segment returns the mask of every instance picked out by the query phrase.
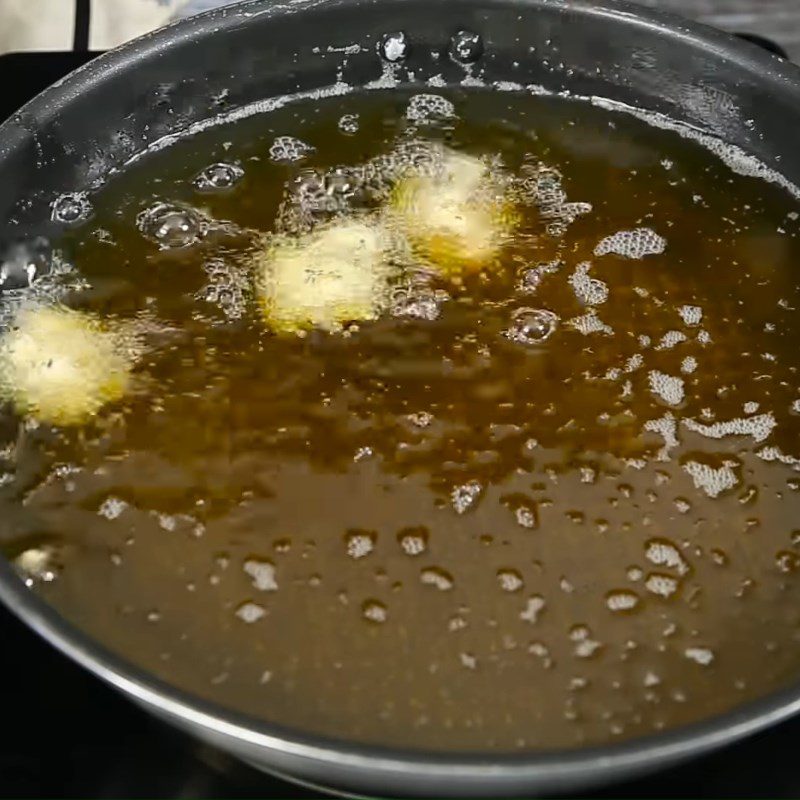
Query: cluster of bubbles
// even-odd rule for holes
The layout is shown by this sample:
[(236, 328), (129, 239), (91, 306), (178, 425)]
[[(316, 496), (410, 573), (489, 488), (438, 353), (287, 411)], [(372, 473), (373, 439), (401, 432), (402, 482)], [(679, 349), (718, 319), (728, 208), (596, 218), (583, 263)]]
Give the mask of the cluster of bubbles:
[(278, 211), (276, 226), (277, 232), (292, 235), (300, 235), (310, 230), (317, 224), (328, 221), (364, 205), (364, 184), (363, 177), (358, 170), (344, 167), (338, 167), (329, 169), (304, 169), (289, 183)]
[(585, 305), (601, 305), (607, 301), (609, 294), (609, 290), (607, 284), (600, 280), (589, 275), (591, 264), (590, 262), (581, 262), (575, 269), (574, 273), (570, 276), (569, 281), (578, 300)]
[(520, 194), (529, 202), (536, 206), (542, 219), (548, 221), (547, 232), (554, 236), (562, 236), (572, 222), (580, 216), (592, 212), (591, 204), (583, 202), (570, 202), (563, 186), (563, 177), (558, 170), (540, 162), (532, 162), (528, 161), (521, 166)]
[(418, 527), (401, 530), (398, 534), (398, 543), (405, 554), (411, 556), (418, 556), (422, 554), (427, 550), (428, 542), (428, 531), (423, 527)]
[[(446, 50), (452, 61), (465, 66), (469, 66), (477, 62), (484, 53), (484, 43), (480, 34), (467, 30), (462, 29), (453, 34), (448, 42)], [(390, 64), (397, 64), (406, 60), (411, 50), (411, 45), (407, 34), (402, 30), (388, 32), (382, 35), (378, 42), (377, 49), (381, 58)]]
[(373, 531), (351, 531), (346, 534), (346, 549), (347, 555), (354, 559), (360, 559), (365, 557), (371, 553), (374, 549), (377, 536)]
[(480, 482), (476, 480), (471, 480), (454, 488), (451, 494), (451, 498), (453, 509), (459, 514), (463, 514), (474, 507), (478, 502), (483, 492), (484, 488)]
[(456, 116), (455, 107), (453, 103), (439, 94), (415, 94), (409, 101), (405, 114), (406, 118), (412, 122), (423, 123), (454, 118)]
[(396, 317), (433, 321), (441, 315), (442, 306), (451, 298), (445, 289), (434, 289), (421, 282), (408, 281), (393, 287), (390, 309), (391, 314)]
[(278, 136), (269, 148), (269, 156), (271, 160), (277, 163), (291, 163), (301, 161), (314, 151), (314, 148), (301, 140), (291, 136)]
[(672, 376), (657, 370), (651, 370), (648, 375), (651, 392), (665, 404), (673, 407), (681, 405), (683, 401), (685, 393), (684, 380), (677, 376)]
[(651, 229), (643, 227), (635, 229), (617, 232), (603, 239), (596, 246), (593, 253), (597, 256), (602, 256), (612, 254), (626, 258), (638, 260), (650, 255), (659, 255), (665, 251), (667, 242), (664, 238)]
[(243, 266), (236, 264), (225, 258), (218, 258), (214, 257), (206, 260), (203, 265), (207, 278), (206, 284), (198, 291), (197, 298), (220, 309), (227, 320), (239, 320), (245, 315), (251, 294), (251, 282), (248, 272)]

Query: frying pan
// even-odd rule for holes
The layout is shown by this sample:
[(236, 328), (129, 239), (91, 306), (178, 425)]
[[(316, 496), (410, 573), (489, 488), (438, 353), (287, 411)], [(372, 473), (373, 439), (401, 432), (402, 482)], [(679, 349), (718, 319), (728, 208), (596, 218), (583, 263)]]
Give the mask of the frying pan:
[[(608, 100), (666, 115), (738, 146), (800, 185), (800, 70), (748, 42), (668, 15), (609, 0), (255, 0), (179, 22), (103, 55), (49, 88), (0, 127), (0, 240), (58, 235), (58, 226), (49, 221), (52, 199), (64, 191), (93, 191), (149, 146), (168, 143), (169, 137), (196, 129), (220, 112), (259, 113), (269, 109), (263, 100), (330, 86), (388, 85), (440, 75), (449, 84), (477, 78), (499, 90), (513, 83), (525, 91), (545, 91)], [(574, 790), (655, 770), (716, 748), (781, 720), (800, 710), (800, 683), (754, 703), (697, 724), (614, 745), (562, 751), (451, 754), (387, 749), (318, 736), (237, 714), (180, 691), (131, 666), (71, 626), (23, 585), (8, 562), (0, 562), (0, 600), (57, 648), (157, 716), (263, 770), (342, 792), (379, 795), (508, 796)], [(404, 46), (385, 48), (387, 33), (396, 46), (401, 32)]]

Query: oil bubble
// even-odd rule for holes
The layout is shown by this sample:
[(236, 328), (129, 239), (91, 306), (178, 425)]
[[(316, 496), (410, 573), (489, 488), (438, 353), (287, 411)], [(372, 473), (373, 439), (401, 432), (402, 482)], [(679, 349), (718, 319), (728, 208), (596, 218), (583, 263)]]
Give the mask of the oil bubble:
[(463, 514), (476, 505), (483, 491), (483, 487), (477, 480), (471, 480), (464, 484), (456, 487), (452, 490), (451, 499), (454, 510), (459, 514)]
[(797, 571), (800, 566), (800, 557), (798, 554), (791, 551), (781, 551), (776, 554), (775, 563), (779, 571), (786, 574)]
[(455, 108), (451, 102), (440, 95), (428, 94), (417, 94), (410, 98), (406, 112), (406, 118), (412, 121), (423, 123), (433, 120), (451, 118), (455, 116)]
[(362, 605), (362, 614), (365, 619), (371, 623), (380, 624), (386, 622), (388, 615), (388, 611), (386, 606), (382, 603), (376, 600), (367, 600)]
[(555, 331), (559, 320), (558, 316), (551, 311), (542, 309), (520, 308), (513, 313), (511, 325), (504, 333), (507, 338), (514, 342), (525, 345), (538, 345), (547, 340)]
[(338, 121), (337, 125), (341, 132), (348, 135), (353, 135), (359, 131), (359, 116), (356, 114), (344, 114)]
[(378, 46), (378, 50), (381, 57), (388, 62), (395, 63), (403, 60), (408, 57), (409, 47), (409, 42), (406, 34), (402, 31), (398, 31), (384, 34), (381, 38)]
[(508, 592), (516, 592), (521, 590), (524, 586), (524, 582), (522, 576), (517, 570), (505, 568), (497, 571), (497, 577), (501, 590)]
[(639, 598), (636, 593), (628, 590), (612, 590), (606, 594), (605, 599), (607, 608), (611, 611), (619, 613), (632, 612), (639, 604)]
[(244, 176), (244, 170), (239, 166), (234, 164), (221, 162), (210, 165), (203, 170), (195, 177), (193, 184), (198, 191), (205, 192), (223, 191), (231, 188)]
[(278, 588), (275, 565), (269, 560), (254, 558), (250, 558), (244, 562), (243, 568), (245, 573), (251, 578), (253, 587), (260, 591), (276, 591)]
[(52, 221), (64, 224), (71, 225), (77, 224), (86, 220), (93, 214), (93, 208), (86, 194), (82, 192), (72, 193), (62, 194), (54, 200), (51, 206), (51, 217)]
[(546, 605), (544, 598), (540, 595), (534, 595), (527, 599), (524, 609), (519, 614), (519, 618), (531, 624), (535, 624), (538, 620), (539, 616), (544, 609)]
[(714, 652), (708, 648), (704, 647), (690, 647), (685, 649), (684, 654), (686, 658), (702, 666), (707, 666), (711, 664), (715, 657)]
[(349, 556), (354, 559), (360, 559), (365, 557), (373, 551), (377, 537), (374, 532), (361, 530), (351, 530), (345, 535), (346, 551)]
[(477, 658), (472, 654), (467, 652), (463, 652), (459, 654), (459, 659), (461, 663), (465, 668), (473, 670), (477, 668)]
[(449, 43), (448, 52), (451, 59), (457, 63), (464, 64), (473, 64), (480, 58), (484, 50), (483, 40), (479, 34), (465, 30), (461, 30), (452, 36)]
[(427, 550), (428, 532), (425, 527), (417, 527), (413, 528), (406, 528), (400, 531), (397, 536), (399, 544), (404, 553), (410, 556), (416, 556), (422, 554)]
[(442, 568), (436, 567), (430, 567), (422, 570), (420, 574), (420, 579), (423, 584), (431, 586), (441, 591), (448, 591), (452, 589), (454, 585), (454, 581), (452, 575)]
[(246, 623), (251, 624), (263, 618), (267, 613), (265, 608), (253, 602), (245, 602), (237, 607), (235, 614), (241, 620)]
[(156, 244), (163, 250), (175, 250), (189, 247), (199, 242), (207, 234), (208, 224), (198, 212), (191, 208), (174, 204), (159, 202), (142, 211), (137, 217), (137, 227), (145, 237)]

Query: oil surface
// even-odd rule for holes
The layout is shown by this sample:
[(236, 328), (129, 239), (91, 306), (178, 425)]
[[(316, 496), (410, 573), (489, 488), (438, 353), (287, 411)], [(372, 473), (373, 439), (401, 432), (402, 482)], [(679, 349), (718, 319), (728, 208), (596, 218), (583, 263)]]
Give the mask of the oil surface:
[[(206, 132), (142, 160), (91, 201), (91, 216), (64, 234), (61, 298), (68, 306), (137, 325), (145, 344), (128, 399), (105, 407), (90, 425), (60, 429), (4, 414), (0, 542), (36, 588), (68, 618), (137, 664), (192, 692), (276, 723), (369, 742), (451, 750), (562, 747), (624, 738), (707, 717), (797, 679), (800, 663), (800, 388), (798, 384), (798, 203), (774, 185), (736, 174), (700, 146), (644, 122), (580, 103), (469, 90), (431, 99), (397, 91), (303, 103)], [(314, 187), (341, 211), (361, 201), (343, 185), (367, 162), (391, 167), (408, 142), (435, 141), (493, 162), (531, 202), (520, 204), (517, 233), (493, 268), (459, 279), (398, 287), (391, 310), (342, 332), (276, 336), (267, 329), (254, 295), (253, 262), (271, 230), (297, 231), (332, 213), (324, 202), (303, 217), (293, 205), (300, 187)], [(58, 212), (87, 216), (82, 197)]]

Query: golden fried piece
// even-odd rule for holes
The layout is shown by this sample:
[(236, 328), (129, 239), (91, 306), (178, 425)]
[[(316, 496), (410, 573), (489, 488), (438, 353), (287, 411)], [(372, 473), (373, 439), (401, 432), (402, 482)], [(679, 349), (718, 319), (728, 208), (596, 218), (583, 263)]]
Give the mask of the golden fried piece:
[(83, 423), (97, 413), (105, 404), (120, 399), (130, 387), (132, 356), (125, 348), (119, 335), (103, 326), (94, 316), (60, 307), (37, 307), (20, 310), (12, 328), (0, 338), (0, 393), (19, 413), (41, 421), (59, 425), (75, 425)]
[(347, 323), (376, 318), (389, 302), (389, 269), (385, 261), (386, 243), (385, 234), (380, 226), (357, 220), (346, 220), (334, 223), (299, 238), (282, 236), (273, 238), (259, 259), (257, 280), (259, 297), (267, 323), (275, 332), (296, 333), (317, 327), (329, 331), (338, 331)]
[(517, 222), (516, 210), (492, 179), (486, 164), (479, 159), (460, 153), (445, 151), (442, 158), (442, 170), (436, 175), (408, 175), (397, 182), (389, 202), (388, 214), (402, 229), (419, 256), (449, 277), (476, 271), (491, 265)]

